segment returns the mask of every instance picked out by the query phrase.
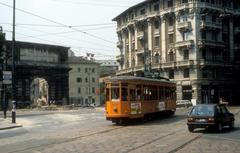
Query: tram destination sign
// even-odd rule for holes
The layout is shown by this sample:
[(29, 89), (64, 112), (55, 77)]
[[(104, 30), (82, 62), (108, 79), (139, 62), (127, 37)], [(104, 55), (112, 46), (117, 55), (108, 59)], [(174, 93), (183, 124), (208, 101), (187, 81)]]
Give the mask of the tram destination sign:
[(12, 82), (12, 71), (3, 71), (3, 84), (11, 84)]

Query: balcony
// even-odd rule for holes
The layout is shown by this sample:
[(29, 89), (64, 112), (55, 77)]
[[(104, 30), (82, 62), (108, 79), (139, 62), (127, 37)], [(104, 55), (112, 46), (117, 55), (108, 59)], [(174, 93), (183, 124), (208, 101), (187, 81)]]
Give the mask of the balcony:
[(159, 69), (161, 65), (159, 64), (161, 63), (152, 63), (151, 66), (152, 69)]
[(144, 54), (144, 49), (138, 49), (138, 51), (137, 49), (135, 53), (138, 55), (141, 54)]
[(222, 29), (222, 24), (217, 22), (211, 22), (201, 21), (200, 27), (203, 29), (203, 28), (214, 29)]
[(192, 28), (191, 26), (191, 22), (187, 21), (189, 22), (180, 22), (176, 25), (178, 25), (178, 30), (183, 31), (188, 30)]
[(174, 26), (169, 26), (168, 28), (168, 32), (173, 32), (174, 30)]
[(182, 61), (177, 61), (176, 64), (177, 67), (188, 67), (194, 65), (194, 60), (184, 60)]
[(116, 60), (120, 63), (124, 60), (124, 55), (121, 54), (121, 55), (116, 56)]
[(184, 40), (182, 41), (176, 42), (175, 44), (175, 48), (189, 48), (193, 46), (194, 45), (194, 41), (192, 40)]
[(227, 62), (223, 60), (216, 60), (204, 59), (200, 59), (200, 66), (231, 66), (233, 65), (229, 62)]
[(153, 11), (148, 14), (148, 18), (159, 16), (160, 11)]
[(235, 35), (239, 33), (240, 33), (240, 27), (235, 27), (234, 33)]
[(175, 11), (185, 10), (189, 8), (190, 7), (194, 7), (191, 5), (193, 4), (189, 2), (187, 3), (183, 3), (175, 6)]
[(136, 17), (135, 16), (135, 21), (141, 21), (146, 20), (147, 16), (147, 14), (143, 15), (140, 15)]
[(160, 34), (160, 30), (158, 29), (154, 29), (154, 34), (155, 36), (159, 36)]
[(164, 69), (169, 68), (174, 68), (176, 66), (176, 62), (174, 61), (169, 61), (171, 62), (162, 63), (162, 67), (163, 69), (166, 68)]
[(117, 47), (120, 48), (124, 47), (123, 46), (123, 42), (122, 41), (118, 41), (117, 43)]
[(175, 7), (167, 7), (169, 8), (164, 8), (160, 13), (160, 15), (169, 14), (175, 11), (174, 8)]
[(195, 5), (196, 8), (201, 8), (210, 10), (209, 11), (209, 12), (213, 10), (222, 11), (224, 10), (219, 6), (215, 4), (208, 3), (202, 2), (197, 1)]
[(144, 71), (144, 64), (138, 64), (138, 66), (134, 67), (134, 72), (139, 71)]
[(141, 40), (142, 40), (144, 36), (144, 32), (142, 31), (137, 33), (137, 37)]
[(225, 47), (225, 43), (221, 41), (211, 40), (207, 40), (201, 39), (203, 40), (199, 40), (198, 43), (199, 46), (205, 46), (220, 47)]

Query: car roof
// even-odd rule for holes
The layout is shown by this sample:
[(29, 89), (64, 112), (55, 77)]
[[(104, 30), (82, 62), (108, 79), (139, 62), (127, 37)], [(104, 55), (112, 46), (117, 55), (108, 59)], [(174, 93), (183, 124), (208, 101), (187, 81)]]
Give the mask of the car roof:
[(195, 106), (227, 106), (224, 104), (198, 104)]
[(198, 104), (195, 106), (216, 106), (218, 104)]

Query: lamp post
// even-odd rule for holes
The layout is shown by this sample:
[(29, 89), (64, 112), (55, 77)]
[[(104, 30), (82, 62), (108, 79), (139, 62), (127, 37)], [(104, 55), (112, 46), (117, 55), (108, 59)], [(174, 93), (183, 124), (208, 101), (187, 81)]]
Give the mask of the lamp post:
[(15, 109), (16, 105), (15, 96), (15, 6), (16, 4), (15, 0), (13, 0), (13, 25), (12, 40), (12, 107), (13, 105), (12, 114), (12, 123), (16, 123), (16, 114)]

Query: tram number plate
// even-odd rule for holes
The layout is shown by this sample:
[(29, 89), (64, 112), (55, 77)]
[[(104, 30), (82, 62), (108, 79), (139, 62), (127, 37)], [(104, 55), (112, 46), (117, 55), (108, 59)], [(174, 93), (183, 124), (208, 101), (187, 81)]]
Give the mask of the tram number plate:
[(141, 103), (131, 103), (131, 114), (141, 114)]
[(159, 102), (158, 107), (159, 111), (162, 111), (166, 109), (165, 106), (165, 102)]

